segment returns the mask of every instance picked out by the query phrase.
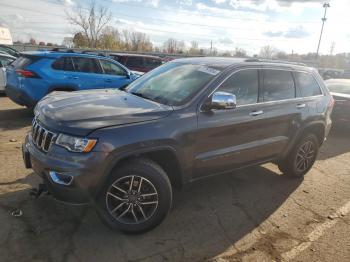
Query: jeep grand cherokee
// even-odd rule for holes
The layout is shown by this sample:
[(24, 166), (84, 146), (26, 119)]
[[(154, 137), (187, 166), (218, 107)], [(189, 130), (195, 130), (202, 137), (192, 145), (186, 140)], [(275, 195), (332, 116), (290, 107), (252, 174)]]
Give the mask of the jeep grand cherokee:
[(269, 61), (222, 58), (189, 58), (176, 60), (163, 65), (139, 78), (124, 90), (95, 90), (47, 95), (36, 107), (32, 130), (27, 136), (23, 148), (24, 160), (27, 168), (32, 168), (46, 183), (49, 191), (58, 199), (74, 203), (92, 202), (103, 221), (113, 228), (128, 232), (143, 232), (157, 226), (169, 212), (172, 202), (172, 188), (209, 176), (271, 161), (277, 164), (282, 172), (292, 177), (303, 177), (314, 164), (319, 148), (329, 131), (331, 124), (330, 116), (333, 105), (333, 100), (316, 70), (300, 65)]

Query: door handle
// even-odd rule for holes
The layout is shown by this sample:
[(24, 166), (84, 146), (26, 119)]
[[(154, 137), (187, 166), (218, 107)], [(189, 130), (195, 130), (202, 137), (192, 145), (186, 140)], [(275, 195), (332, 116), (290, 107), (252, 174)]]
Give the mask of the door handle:
[(76, 76), (75, 76), (68, 76), (69, 79), (73, 79), (76, 80), (80, 78)]
[(110, 79), (105, 79), (105, 82), (112, 82), (112, 80)]
[(296, 108), (301, 109), (301, 108), (305, 108), (306, 106), (306, 104), (297, 104)]
[(260, 111), (254, 111), (250, 113), (250, 116), (256, 116), (260, 115), (264, 113), (262, 110), (258, 110)]

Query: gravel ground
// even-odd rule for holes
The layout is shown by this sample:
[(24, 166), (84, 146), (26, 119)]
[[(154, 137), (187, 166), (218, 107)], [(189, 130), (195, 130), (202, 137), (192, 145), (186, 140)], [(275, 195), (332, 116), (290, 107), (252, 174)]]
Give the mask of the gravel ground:
[[(87, 206), (74, 206), (61, 203), (48, 196), (43, 196), (35, 200), (30, 198), (29, 189), (41, 182), (31, 170), (26, 170), (23, 166), (20, 147), (26, 132), (29, 130), (32, 116), (29, 111), (12, 103), (4, 95), (0, 101), (0, 261), (204, 261), (340, 261), (350, 261), (350, 131), (333, 130), (327, 141), (322, 147), (318, 160), (314, 167), (306, 176), (304, 180), (292, 180), (282, 175), (273, 164), (254, 167), (195, 183), (176, 193), (173, 208), (168, 218), (158, 227), (152, 231), (142, 235), (128, 235), (112, 231), (101, 223), (92, 209)], [(10, 214), (19, 209), (23, 212), (22, 216), (16, 217)]]

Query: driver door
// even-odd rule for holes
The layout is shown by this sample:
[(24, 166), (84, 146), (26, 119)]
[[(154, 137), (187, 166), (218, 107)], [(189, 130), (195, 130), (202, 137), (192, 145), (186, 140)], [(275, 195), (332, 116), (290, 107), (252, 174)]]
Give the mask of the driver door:
[(256, 69), (245, 69), (235, 73), (220, 85), (216, 91), (221, 91), (231, 93), (235, 95), (237, 100), (237, 107), (234, 109), (222, 110), (200, 111), (198, 117), (198, 132), (196, 136), (194, 171), (195, 178), (206, 176), (246, 165), (263, 159), (269, 152), (261, 153), (261, 146), (266, 143), (263, 139), (265, 117), (258, 102), (259, 86), (259, 71)]

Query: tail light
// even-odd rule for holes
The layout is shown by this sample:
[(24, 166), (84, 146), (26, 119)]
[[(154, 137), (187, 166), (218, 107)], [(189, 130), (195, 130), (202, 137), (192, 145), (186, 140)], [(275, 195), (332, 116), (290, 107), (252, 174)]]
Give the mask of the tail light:
[(16, 71), (17, 75), (21, 76), (25, 78), (38, 78), (38, 75), (35, 73), (29, 70), (27, 70), (17, 69)]

